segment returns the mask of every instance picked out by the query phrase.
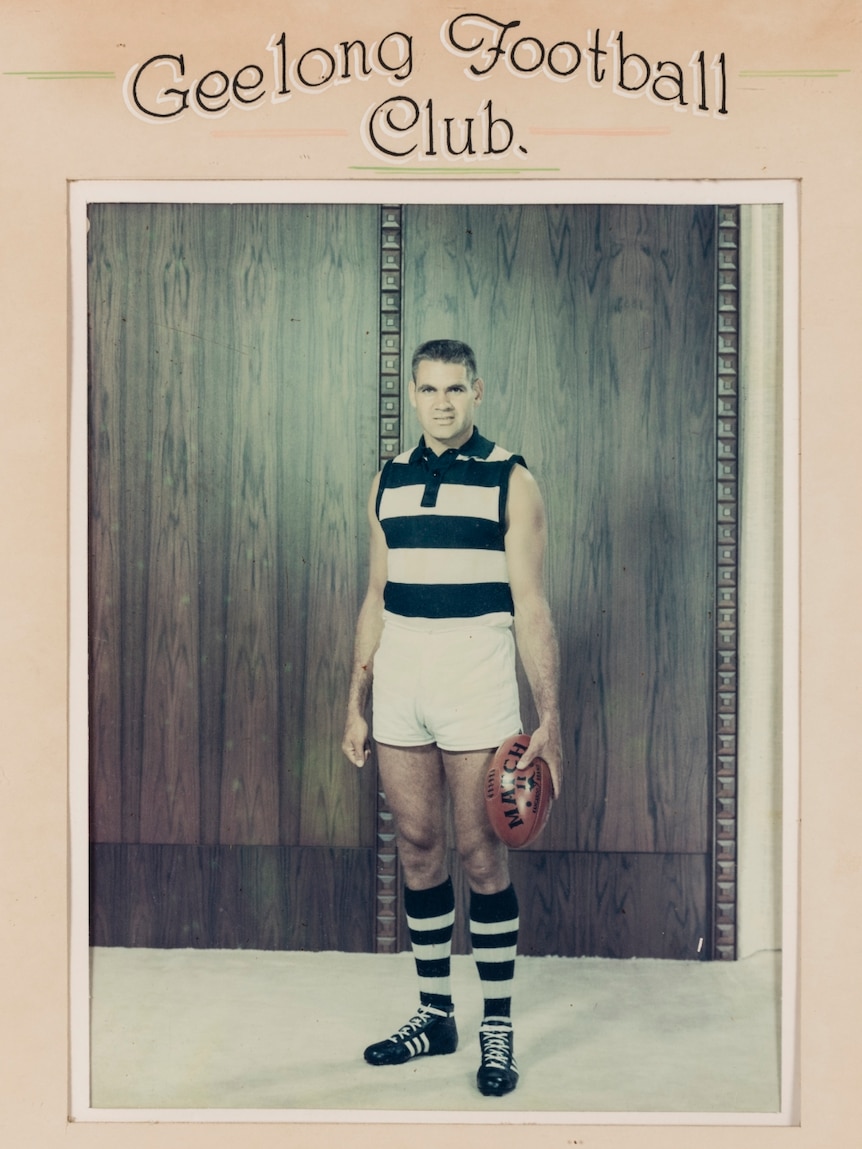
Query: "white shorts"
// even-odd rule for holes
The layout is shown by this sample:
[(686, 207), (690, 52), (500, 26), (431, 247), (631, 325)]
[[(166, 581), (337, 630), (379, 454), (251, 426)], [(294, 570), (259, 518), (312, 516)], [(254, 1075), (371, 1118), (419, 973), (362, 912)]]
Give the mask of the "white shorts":
[(480, 625), (471, 630), (464, 628), (427, 631), (398, 625), (387, 620), (373, 660), (373, 732), (375, 740), (390, 745), (407, 747), (435, 743), (444, 751), (470, 751), (495, 747), (522, 729), (515, 663), (515, 645), (511, 627)]

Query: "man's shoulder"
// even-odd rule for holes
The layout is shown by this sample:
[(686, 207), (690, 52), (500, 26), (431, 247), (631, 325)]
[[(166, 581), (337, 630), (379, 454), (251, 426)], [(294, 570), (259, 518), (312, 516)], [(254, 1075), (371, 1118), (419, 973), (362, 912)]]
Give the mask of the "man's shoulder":
[(508, 475), (520, 470), (528, 471), (526, 460), (522, 455), (505, 447), (498, 443), (494, 443), (490, 452), (485, 456), (484, 462), (497, 464), (504, 473)]
[(503, 463), (512, 460), (523, 463), (522, 457), (518, 454), (480, 434), (476, 428), (471, 438), (462, 450), (465, 457), (488, 463)]
[(522, 457), (517, 453), (506, 448), (499, 444), (494, 443), (491, 450), (485, 458), (486, 462), (505, 462), (511, 460), (518, 462), (523, 462)]
[(414, 456), (416, 453), (417, 448), (412, 448), (398, 454), (390, 459), (390, 463), (393, 465), (404, 465), (409, 463), (414, 460)]

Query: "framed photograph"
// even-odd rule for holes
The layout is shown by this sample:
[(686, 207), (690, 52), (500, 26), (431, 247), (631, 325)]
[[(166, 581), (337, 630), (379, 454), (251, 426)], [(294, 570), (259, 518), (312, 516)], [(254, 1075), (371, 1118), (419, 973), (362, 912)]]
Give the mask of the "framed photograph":
[[(476, 12), (384, 1), (358, 14), (296, 5), (147, 12), (123, 5), (4, 14), (4, 243), (6, 532), (6, 889), (8, 1020), (5, 1126), (20, 1142), (115, 1136), (138, 1144), (231, 1145), (240, 1124), (250, 1143), (373, 1144), (401, 1129), (419, 1145), (445, 1137), (601, 1145), (684, 1145), (692, 1130), (714, 1145), (841, 1142), (860, 1115), (843, 1069), (859, 1047), (851, 905), (860, 872), (852, 835), (857, 628), (847, 610), (855, 549), (854, 351), (859, 285), (855, 207), (858, 30), (846, 10), (796, 9), (792, 28), (768, 9), (576, 12), (559, 3)], [(557, 637), (563, 784), (542, 835), (507, 858), (519, 916), (511, 1002), (520, 1079), (507, 1096), (488, 1098), (475, 1088), (488, 951), (478, 953), (465, 860), (448, 850), (454, 905), (448, 964), (461, 1041), (453, 1054), (376, 1067), (362, 1053), (409, 1018), (422, 972), (390, 802), (374, 750), (360, 770), (341, 751), (357, 622), (368, 582), (378, 474), (421, 448), (413, 351), (439, 339), (464, 341), (475, 356), (475, 435), (534, 479), (545, 511), (543, 585)], [(532, 661), (515, 611), (521, 727), (542, 728)]]

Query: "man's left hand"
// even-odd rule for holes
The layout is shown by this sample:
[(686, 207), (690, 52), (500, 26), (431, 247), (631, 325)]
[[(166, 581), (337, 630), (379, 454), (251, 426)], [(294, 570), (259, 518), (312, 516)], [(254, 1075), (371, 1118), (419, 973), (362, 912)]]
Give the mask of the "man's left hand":
[(542, 759), (547, 763), (551, 777), (553, 789), (553, 796), (555, 800), (560, 797), (562, 782), (562, 749), (559, 725), (553, 722), (547, 722), (539, 725), (530, 737), (530, 743), (519, 764), (522, 768), (526, 767), (533, 758), (538, 757)]

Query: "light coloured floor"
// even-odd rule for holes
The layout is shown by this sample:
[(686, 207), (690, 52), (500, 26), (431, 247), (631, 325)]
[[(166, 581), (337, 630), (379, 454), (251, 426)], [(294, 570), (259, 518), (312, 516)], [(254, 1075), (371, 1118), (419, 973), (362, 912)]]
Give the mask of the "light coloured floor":
[(408, 1018), (417, 1002), (410, 954), (383, 955), (209, 950), (96, 949), (92, 951), (91, 1105), (96, 1110), (257, 1109), (283, 1111), (286, 1118), (299, 1111), (463, 1112), (488, 1115), (526, 1113), (684, 1113), (771, 1114), (780, 1108), (780, 956), (764, 952), (734, 964), (593, 959), (519, 958), (515, 1000), (516, 1052), (522, 1073), (518, 1089), (506, 1098), (484, 1099), (475, 1088), (481, 999), (471, 957), (453, 958), (453, 987), (462, 1044), (452, 1056), (420, 1059), (399, 1067), (373, 1068), (362, 1061), (363, 1046), (388, 1035)]

